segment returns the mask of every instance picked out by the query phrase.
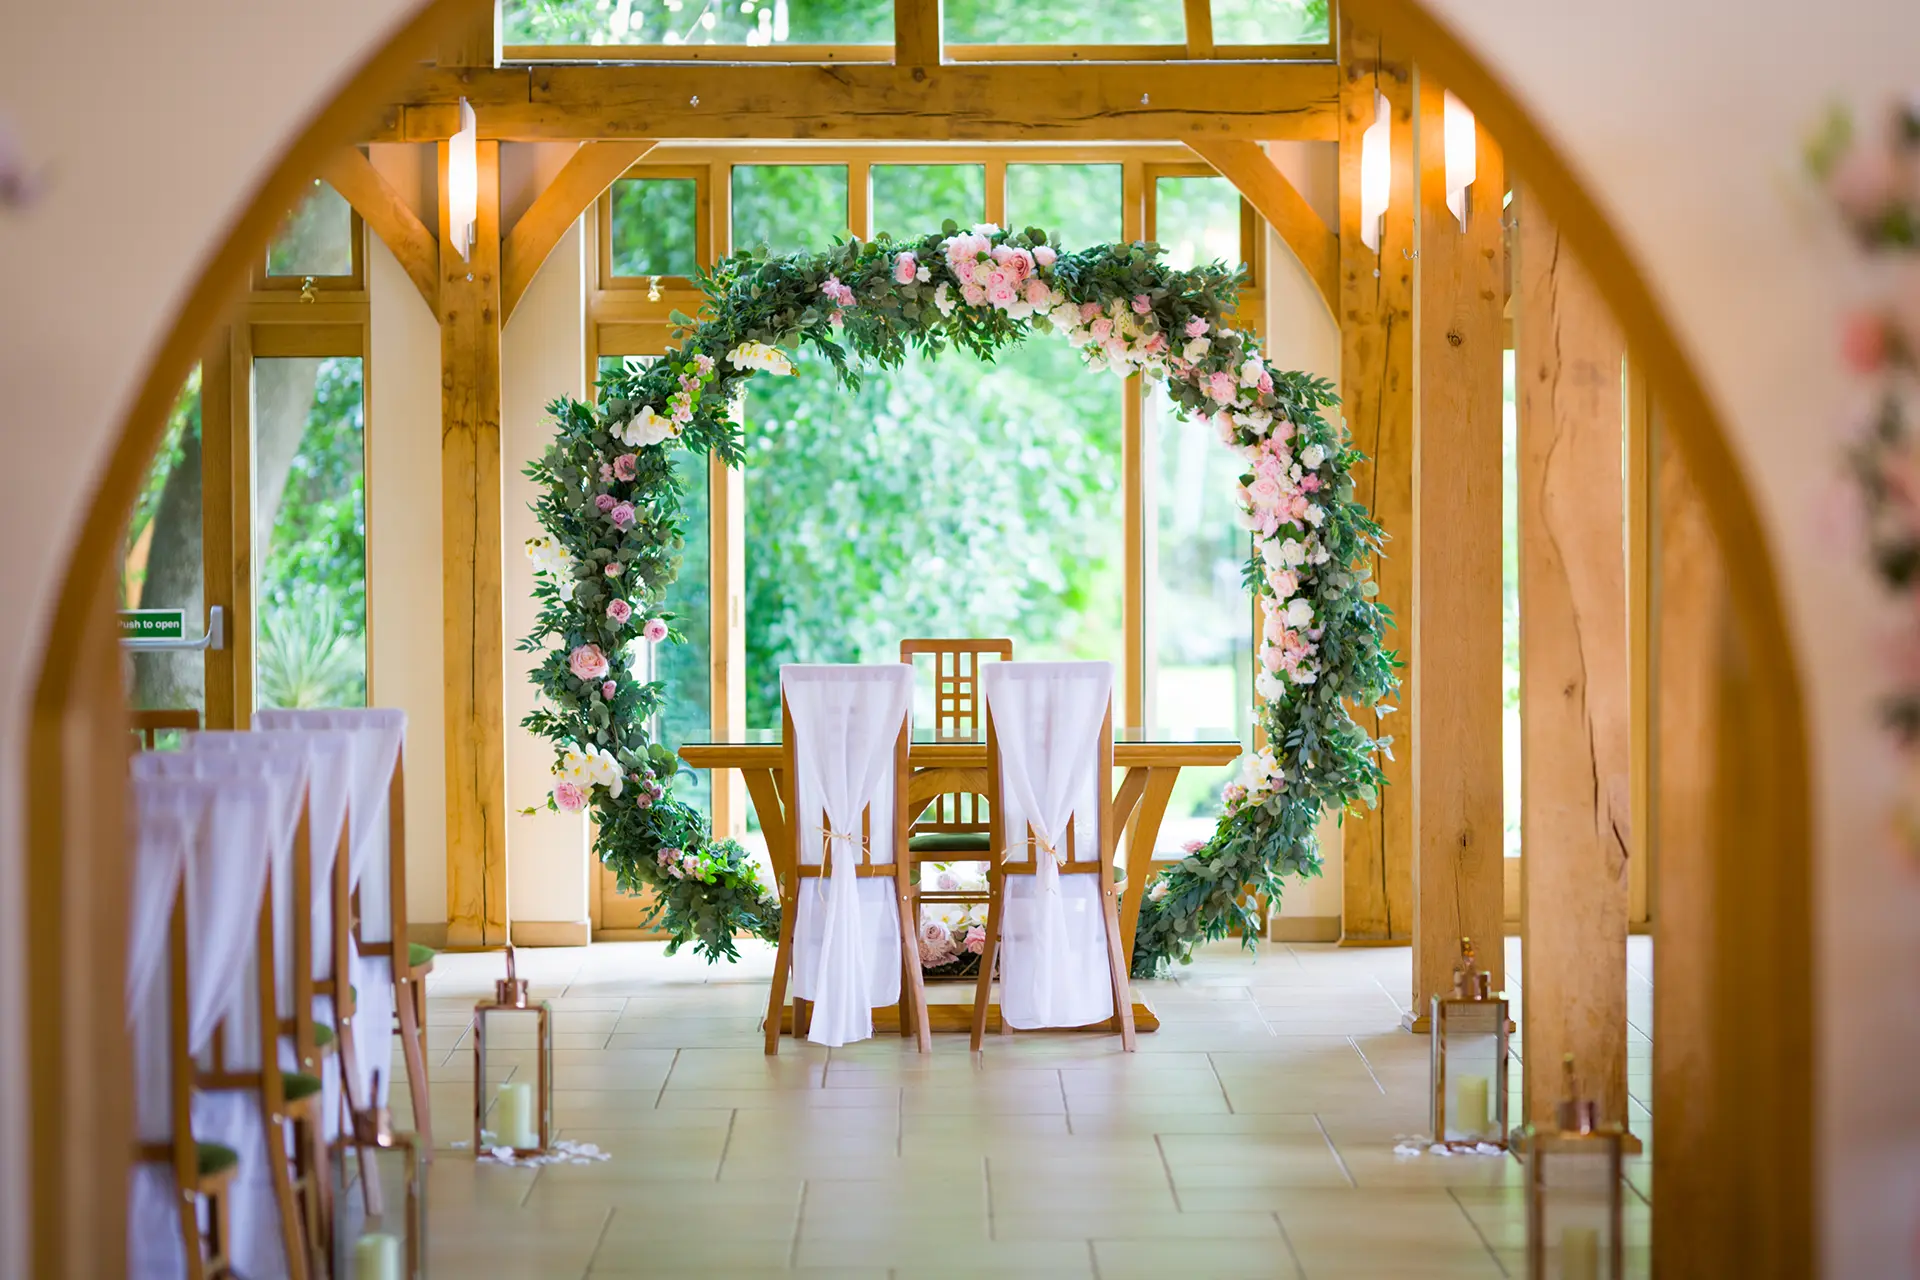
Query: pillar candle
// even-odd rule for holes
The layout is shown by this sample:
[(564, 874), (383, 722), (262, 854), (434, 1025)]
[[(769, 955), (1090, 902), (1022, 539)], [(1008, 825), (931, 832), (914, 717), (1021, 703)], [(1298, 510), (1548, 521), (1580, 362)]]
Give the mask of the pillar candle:
[(493, 1126), (498, 1144), (521, 1150), (535, 1149), (540, 1145), (534, 1111), (532, 1085), (527, 1082), (510, 1082), (500, 1086)]
[[(1458, 1076), (1455, 1096), (1456, 1112), (1449, 1129), (1476, 1138), (1482, 1136), (1489, 1127), (1489, 1083), (1487, 1077), (1475, 1075)], [(1445, 1141), (1445, 1135), (1435, 1135), (1439, 1139)]]
[(1597, 1231), (1593, 1228), (1568, 1226), (1562, 1230), (1560, 1239), (1561, 1273), (1562, 1280), (1599, 1280), (1599, 1240)]
[(354, 1251), (353, 1280), (401, 1280), (400, 1255), (400, 1240), (391, 1234), (374, 1233), (363, 1237), (356, 1242)]

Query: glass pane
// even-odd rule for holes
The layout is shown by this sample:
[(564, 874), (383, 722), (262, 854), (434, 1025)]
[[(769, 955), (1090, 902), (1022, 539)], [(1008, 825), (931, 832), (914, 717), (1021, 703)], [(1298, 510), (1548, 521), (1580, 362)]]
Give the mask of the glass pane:
[(1317, 44), (1330, 42), (1328, 0), (1212, 0), (1211, 8), (1214, 37), (1217, 44)]
[(504, 44), (765, 45), (794, 44), (889, 44), (893, 37), (891, 0), (506, 0), (502, 10)]
[(1124, 236), (1122, 167), (1117, 164), (1008, 164), (1007, 169), (1007, 218), (1012, 228), (1041, 227), (1071, 251), (1121, 241)]
[(945, 40), (951, 44), (1184, 44), (1185, 28), (1182, 6), (1165, 0), (1107, 0), (1099, 4), (1034, 6), (1029, 0), (947, 0), (943, 7)]
[(731, 203), (733, 245), (736, 250), (763, 247), (773, 255), (826, 248), (834, 237), (847, 235), (848, 171), (846, 165), (739, 165), (732, 168)]
[(693, 178), (623, 179), (613, 184), (611, 199), (610, 265), (614, 276), (691, 276), (698, 266), (697, 247), (698, 197), (697, 182)]
[[(1241, 576), (1250, 554), (1249, 534), (1238, 523), (1232, 496), (1242, 465), (1204, 422), (1180, 422), (1162, 386), (1154, 385), (1146, 405), (1157, 465), (1150, 478), (1155, 566), (1150, 587), (1150, 650), (1154, 664), (1149, 708), (1154, 732), (1182, 738), (1217, 736), (1247, 741), (1252, 702), (1252, 608)], [(1172, 851), (1188, 840), (1209, 838), (1221, 810), (1220, 791), (1239, 766), (1182, 769), (1158, 838), (1159, 851)]]
[(807, 361), (796, 378), (756, 379), (746, 403), (747, 721), (755, 729), (779, 726), (778, 675), (782, 662), (896, 662), (901, 639), (918, 636), (1008, 637), (1018, 658), (1121, 658), (1123, 544), (1120, 479), (1121, 381), (1088, 373), (1065, 343), (1038, 337), (988, 365), (956, 353), (936, 361), (915, 355), (899, 370), (868, 375), (856, 392), (839, 387), (823, 361)]
[(964, 227), (981, 222), (985, 215), (985, 167), (980, 165), (876, 165), (870, 170), (872, 227), (875, 237), (884, 231), (899, 239), (912, 239), (940, 229), (947, 218)]
[[(175, 402), (159, 449), (134, 506), (123, 549), (122, 604), (125, 608), (178, 608), (184, 611), (184, 630), (187, 636), (199, 636), (205, 623), (202, 528), (201, 407), (200, 371), (196, 366)], [(199, 652), (145, 652), (127, 654), (130, 705), (136, 709), (204, 709), (204, 658)]]
[(1166, 249), (1166, 260), (1180, 270), (1215, 261), (1232, 265), (1242, 263), (1241, 222), (1241, 198), (1228, 179), (1219, 176), (1163, 177), (1156, 179), (1154, 224), (1149, 235)]
[[(666, 685), (667, 707), (655, 729), (656, 739), (676, 748), (689, 741), (702, 741), (711, 737), (710, 487), (707, 456), (681, 450), (672, 455), (685, 522), (685, 543), (679, 575), (664, 595), (661, 608), (672, 615), (671, 625), (684, 639), (652, 646), (643, 639), (636, 641), (636, 670)], [(677, 797), (711, 815), (711, 771), (683, 772), (676, 786)], [(624, 361), (643, 363), (653, 358), (602, 356), (600, 362), (601, 373), (617, 372)], [(653, 663), (648, 675), (646, 661)]]
[(350, 276), (353, 271), (352, 238), (352, 211), (345, 199), (326, 183), (316, 178), (312, 191), (294, 212), (268, 250), (268, 274), (276, 276)]
[(256, 590), (255, 704), (260, 707), (349, 707), (366, 705), (367, 687), (363, 379), (359, 357), (261, 358), (254, 362), (255, 556), (260, 567)]

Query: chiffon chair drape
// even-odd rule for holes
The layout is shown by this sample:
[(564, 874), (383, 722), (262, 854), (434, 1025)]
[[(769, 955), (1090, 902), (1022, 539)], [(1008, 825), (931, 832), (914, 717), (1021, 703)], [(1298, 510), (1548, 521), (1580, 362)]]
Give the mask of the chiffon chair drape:
[[(390, 880), (389, 786), (405, 741), (406, 713), (390, 708), (312, 710), (278, 709), (256, 711), (252, 720), (256, 730), (348, 733), (353, 743), (351, 780), (348, 805), (350, 886), (357, 896), (359, 922), (349, 978), (355, 989), (355, 1099), (362, 1105), (386, 1105), (392, 1074), (392, 1026), (395, 1012), (392, 965), (388, 957), (359, 954), (359, 943), (393, 943), (393, 915)], [(376, 1081), (380, 1095), (367, 1102)]]
[(1007, 847), (999, 855), (1008, 865), (1035, 862), (1032, 874), (1007, 875), (999, 944), (1002, 1019), (1016, 1029), (1083, 1026), (1113, 1017), (1114, 1006), (1101, 876), (1089, 874), (1061, 875), (1057, 865), (1068, 857), (1068, 827), (1071, 820), (1075, 861), (1099, 859), (1106, 786), (1098, 771), (1102, 726), (1111, 704), (1114, 668), (1107, 662), (1005, 663), (988, 664), (982, 675), (987, 711), (1000, 755), (999, 816)]
[(899, 908), (892, 879), (858, 877), (863, 826), (867, 828), (868, 861), (877, 866), (894, 863), (896, 750), (912, 701), (912, 668), (891, 666), (782, 666), (781, 687), (794, 732), (795, 800), (792, 810), (799, 861), (817, 867), (830, 849), (828, 875), (799, 878), (793, 957), (794, 995), (815, 1002), (807, 1038), (816, 1043), (835, 1046), (872, 1036), (872, 1009), (900, 1000), (902, 957)]

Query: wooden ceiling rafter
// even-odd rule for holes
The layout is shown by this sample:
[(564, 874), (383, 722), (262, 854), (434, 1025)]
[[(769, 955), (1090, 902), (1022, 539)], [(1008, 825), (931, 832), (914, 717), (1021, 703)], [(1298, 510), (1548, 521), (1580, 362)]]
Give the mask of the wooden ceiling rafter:
[(1331, 315), (1339, 316), (1340, 263), (1338, 237), (1256, 142), (1237, 139), (1190, 141), (1189, 147), (1238, 189), (1291, 249), (1314, 282)]
[(430, 308), (439, 313), (439, 243), (436, 237), (358, 148), (351, 147), (335, 152), (322, 169), (321, 176), (339, 193), (395, 256)]
[(502, 252), (502, 325), (509, 321), (519, 301), (551, 252), (572, 225), (610, 186), (657, 145), (652, 139), (585, 142), (516, 222), (505, 239)]

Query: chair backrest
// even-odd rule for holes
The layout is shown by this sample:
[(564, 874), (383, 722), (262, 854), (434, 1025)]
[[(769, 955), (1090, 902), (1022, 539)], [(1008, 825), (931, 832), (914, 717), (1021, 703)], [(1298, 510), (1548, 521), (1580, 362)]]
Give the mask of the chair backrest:
[(1051, 847), (1065, 872), (1111, 871), (1115, 833), (1111, 830), (1112, 724), (1113, 664), (1106, 662), (1005, 663), (987, 669), (983, 683), (996, 856), (1006, 871), (1034, 871), (1039, 853)]
[(200, 728), (200, 713), (191, 709), (147, 709), (130, 712), (130, 725), (143, 750), (156, 750), (160, 733), (172, 731), (194, 731)]
[(932, 734), (935, 742), (980, 742), (984, 736), (984, 724), (979, 693), (979, 681), (983, 657), (991, 656), (1007, 662), (1013, 658), (1013, 645), (1010, 639), (946, 638), (910, 638), (900, 642), (900, 661), (913, 666), (916, 656), (929, 655), (933, 660)]
[(174, 1086), (186, 1061), (187, 1013), (184, 954), (174, 955), (176, 943), (184, 949), (184, 893), (186, 866), (200, 837), (208, 798), (204, 783), (148, 778), (135, 780), (132, 813), (133, 880), (128, 927), (127, 1017), (135, 1045), (135, 1115), (137, 1136), (144, 1142), (164, 1142), (178, 1130)]
[(829, 832), (845, 832), (858, 840), (865, 868), (889, 867), (898, 849), (904, 853), (906, 817), (901, 786), (905, 773), (911, 709), (912, 671), (907, 665), (788, 665), (782, 666), (783, 748), (793, 799), (788, 809), (793, 865), (798, 868), (826, 866)]

